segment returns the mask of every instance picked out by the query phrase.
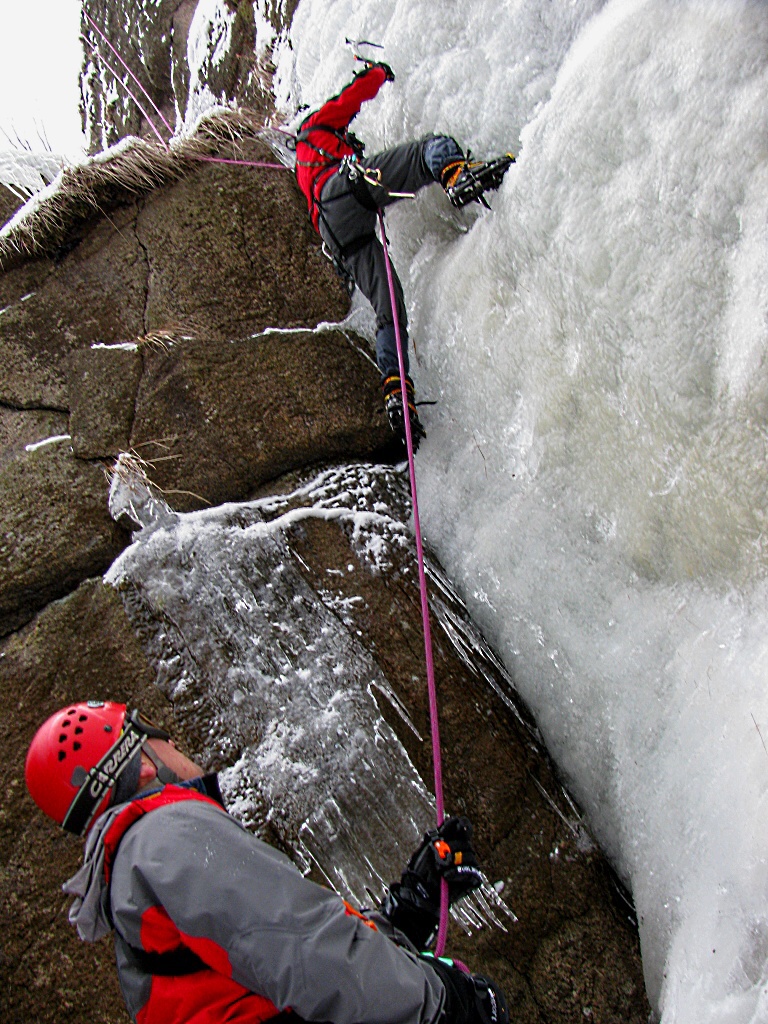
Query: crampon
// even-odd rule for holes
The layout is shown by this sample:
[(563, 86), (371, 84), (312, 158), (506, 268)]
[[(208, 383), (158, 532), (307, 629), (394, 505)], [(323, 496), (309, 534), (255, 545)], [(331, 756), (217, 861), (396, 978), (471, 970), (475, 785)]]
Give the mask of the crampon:
[(516, 161), (512, 154), (508, 153), (487, 162), (474, 162), (467, 159), (453, 183), (449, 184), (445, 189), (451, 203), (458, 208), (464, 207), (475, 200), (490, 209), (483, 192), (498, 189), (509, 166)]

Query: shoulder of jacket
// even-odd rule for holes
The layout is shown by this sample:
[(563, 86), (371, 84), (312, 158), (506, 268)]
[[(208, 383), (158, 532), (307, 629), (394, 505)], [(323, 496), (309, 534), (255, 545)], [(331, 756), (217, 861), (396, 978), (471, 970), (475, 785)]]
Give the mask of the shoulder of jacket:
[[(139, 796), (125, 804), (108, 827), (103, 837), (105, 855), (104, 870), (108, 880), (120, 847), (124, 842), (129, 841), (132, 834), (136, 837), (149, 831), (161, 833), (166, 830), (167, 815), (157, 813), (167, 809), (175, 808), (182, 811), (185, 817), (191, 818), (210, 815), (211, 810), (217, 813), (214, 820), (230, 821), (240, 827), (224, 808), (212, 798), (190, 788), (167, 785), (161, 789)], [(170, 838), (175, 833), (171, 829)]]

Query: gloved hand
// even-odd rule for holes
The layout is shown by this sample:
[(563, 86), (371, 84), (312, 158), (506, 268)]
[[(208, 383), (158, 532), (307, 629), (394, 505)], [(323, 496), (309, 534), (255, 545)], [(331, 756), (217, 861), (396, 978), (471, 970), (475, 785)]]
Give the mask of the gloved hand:
[(471, 974), (446, 958), (437, 958), (428, 954), (422, 954), (421, 958), (437, 973), (445, 988), (446, 998), (441, 1024), (509, 1024), (509, 1014), (504, 994), (495, 983), (483, 975)]
[(392, 924), (407, 936), (417, 948), (423, 949), (439, 923), (440, 899), (440, 878), (445, 877), (449, 887), (449, 903), (453, 902), (480, 886), (483, 880), (475, 852), (471, 845), (472, 826), (468, 818), (454, 818), (445, 819), (440, 827), (425, 834), (424, 839), (409, 861), (400, 883), (391, 884), (380, 910)]
[(482, 885), (483, 876), (479, 868), (477, 856), (471, 844), (473, 827), (467, 817), (452, 817), (444, 820), (440, 827), (426, 833), (422, 842), (411, 858), (401, 880), (402, 888), (407, 888), (439, 910), (440, 892), (440, 878), (446, 878), (449, 890), (449, 900), (451, 904)]
[(387, 81), (395, 81), (395, 75), (391, 67), (387, 64), (383, 62), (376, 62), (371, 66), (381, 68), (385, 73)]

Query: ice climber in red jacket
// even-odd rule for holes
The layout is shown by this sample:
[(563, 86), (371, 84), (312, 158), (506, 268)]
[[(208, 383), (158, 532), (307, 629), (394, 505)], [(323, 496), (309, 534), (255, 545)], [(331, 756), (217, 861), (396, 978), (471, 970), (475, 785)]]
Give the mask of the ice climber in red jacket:
[(71, 833), (87, 836), (82, 869), (63, 887), (74, 899), (69, 917), (83, 939), (92, 942), (113, 931), (118, 974), (129, 1014), (136, 1024), (252, 1024), (281, 1019), (288, 1024), (510, 1024), (502, 992), (492, 981), (422, 952), (437, 923), (440, 877), (446, 877), (452, 902), (481, 883), (468, 820), (453, 818), (425, 837), (399, 882), (391, 886), (378, 912), (358, 912), (330, 890), (306, 880), (289, 859), (254, 836), (225, 811), (216, 776), (206, 774), (171, 743), (169, 734), (119, 703), (94, 701), (69, 705), (50, 717), (35, 734), (27, 755), (25, 773), (28, 789), (40, 808)]
[[(404, 436), (403, 403), (392, 306), (382, 245), (375, 233), (379, 209), (434, 182), (440, 182), (454, 205), (461, 206), (473, 200), (486, 204), (482, 192), (498, 188), (512, 158), (511, 153), (488, 163), (472, 163), (452, 137), (432, 134), (365, 158), (362, 144), (347, 128), (365, 101), (374, 98), (383, 84), (395, 78), (388, 64), (367, 62), (365, 67), (344, 89), (301, 122), (296, 141), (296, 177), (308, 203), (311, 219), (341, 274), (360, 289), (372, 304), (376, 317), (376, 360), (381, 373), (385, 406), (392, 430), (400, 437)], [(413, 382), (408, 374), (407, 319), (401, 283), (393, 270), (398, 320), (404, 351), (407, 399), (414, 447), (426, 435), (415, 408)]]

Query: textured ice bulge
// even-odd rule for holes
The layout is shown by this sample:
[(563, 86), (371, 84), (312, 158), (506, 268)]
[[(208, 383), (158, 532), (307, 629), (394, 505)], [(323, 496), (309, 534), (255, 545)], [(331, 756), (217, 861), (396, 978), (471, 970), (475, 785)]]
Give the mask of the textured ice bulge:
[[(156, 669), (158, 686), (173, 700), (176, 711), (203, 739), (202, 759), (209, 768), (217, 767), (230, 811), (252, 829), (287, 848), (305, 871), (314, 864), (336, 890), (359, 905), (376, 904), (435, 819), (434, 801), (393, 729), (381, 714), (380, 701), (389, 701), (413, 732), (417, 731), (355, 627), (347, 605), (357, 597), (341, 598), (331, 586), (314, 589), (302, 576), (302, 561), (290, 544), (290, 529), (312, 518), (338, 522), (349, 534), (354, 551), (375, 572), (388, 571), (397, 551), (410, 550), (405, 494), (393, 467), (344, 466), (320, 473), (289, 494), (187, 514), (175, 513), (148, 482), (142, 463), (133, 455), (122, 455), (112, 476), (110, 513), (136, 530), (134, 542), (111, 567), (106, 579), (118, 588)], [(489, 882), (452, 910), (455, 921), (468, 931), (491, 923), (502, 927), (513, 916)], [(476, 640), (459, 620), (455, 624), (467, 651)]]

